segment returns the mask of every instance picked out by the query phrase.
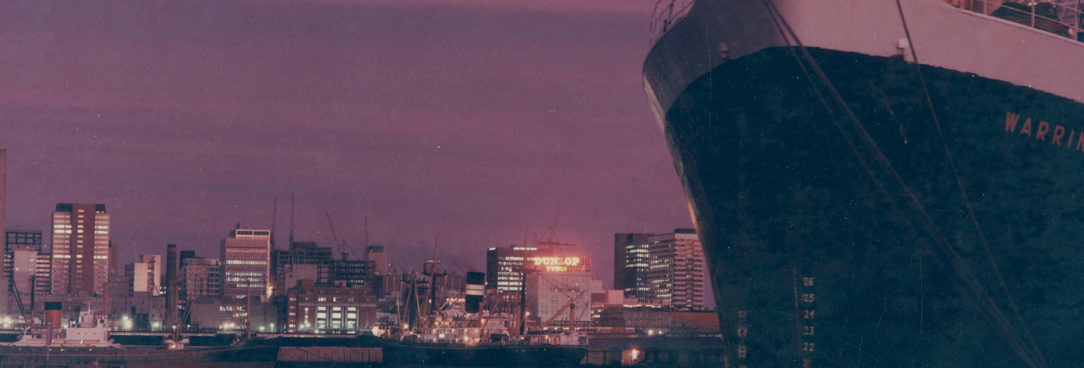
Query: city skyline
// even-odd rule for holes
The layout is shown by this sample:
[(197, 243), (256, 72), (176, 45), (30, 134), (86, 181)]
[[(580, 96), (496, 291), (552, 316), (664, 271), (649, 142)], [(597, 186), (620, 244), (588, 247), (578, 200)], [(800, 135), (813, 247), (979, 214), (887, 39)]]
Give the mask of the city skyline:
[[(121, 265), (134, 261), (134, 254), (161, 253), (169, 242), (206, 256), (215, 253), (223, 231), (242, 221), (254, 228), (270, 228), (274, 198), (278, 196), (276, 236), (279, 249), (285, 249), (290, 192), (296, 193), (295, 238), (332, 244), (326, 213), (330, 215), (339, 238), (346, 238), (360, 258), (366, 217), (369, 224), (369, 243), (387, 245), (393, 269), (420, 269), (421, 254), (430, 254), (434, 236), (441, 244), (440, 255), (464, 271), (485, 269), (479, 255), (489, 247), (523, 243), (525, 225), (533, 237), (553, 227), (561, 242), (577, 243), (593, 261), (597, 278), (612, 283), (612, 236), (617, 232), (662, 231), (691, 226), (688, 208), (662, 135), (643, 99), (639, 66), (650, 45), (645, 35), (654, 1), (602, 2), (581, 9), (570, 2), (534, 5), (463, 1), (442, 5), (377, 1), (351, 4), (297, 1), (254, 6), (247, 2), (185, 1), (168, 5), (142, 4), (96, 7), (74, 3), (22, 5), (23, 18), (12, 19), (0, 42), (18, 55), (0, 61), (0, 76), (9, 82), (0, 96), (0, 116), (5, 122), (0, 148), (7, 148), (7, 228), (48, 230), (48, 209), (60, 202), (104, 203), (113, 215), (110, 232), (121, 251)], [(74, 175), (93, 185), (74, 185), (63, 178)]]

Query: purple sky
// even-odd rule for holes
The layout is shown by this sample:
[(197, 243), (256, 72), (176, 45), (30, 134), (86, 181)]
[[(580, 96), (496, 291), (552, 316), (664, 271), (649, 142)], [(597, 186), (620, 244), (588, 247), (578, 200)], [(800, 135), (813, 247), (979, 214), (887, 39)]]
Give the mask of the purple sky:
[(649, 109), (640, 80), (641, 63), (649, 47), (648, 23), (655, 0), (459, 1), (207, 1), (110, 3), (20, 1), (0, 4), (0, 111), (0, 147), (8, 149), (8, 227), (46, 230), (56, 202), (105, 203), (113, 218), (112, 237), (122, 248), (121, 263), (132, 262), (138, 253), (163, 253), (167, 242), (217, 258), (218, 243), (239, 220), (255, 228), (271, 227), (273, 197), (278, 196), (278, 244), (287, 244), (290, 190), (296, 191), (296, 239), (332, 244), (324, 211), (329, 211), (340, 236), (361, 249), (364, 217), (369, 217), (370, 243), (387, 245), (392, 267), (415, 271), (431, 253), (433, 237), (439, 235), (445, 265), (484, 270), (484, 249), (522, 242), (526, 225), (534, 238), (552, 226), (559, 241), (578, 243), (607, 287), (612, 285), (612, 233), (645, 231), (666, 232), (692, 224), (663, 136)]

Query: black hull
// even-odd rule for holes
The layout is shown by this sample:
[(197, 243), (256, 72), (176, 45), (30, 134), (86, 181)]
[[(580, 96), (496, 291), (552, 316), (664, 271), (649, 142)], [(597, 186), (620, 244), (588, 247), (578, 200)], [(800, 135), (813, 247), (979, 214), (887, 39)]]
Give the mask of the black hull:
[(128, 348), (68, 348), (52, 347), (47, 354), (43, 347), (0, 347), (0, 357), (5, 365), (40, 365), (46, 362), (50, 365), (79, 365), (96, 364), (108, 366), (174, 366), (178, 364), (184, 364), (201, 362), (208, 363), (268, 363), (272, 366), (277, 358), (278, 346), (249, 346), (241, 347), (192, 348), (178, 351), (134, 349)]
[(383, 355), (385, 366), (444, 366), (467, 367), (549, 368), (572, 367), (578, 365), (586, 355), (587, 351), (586, 347), (530, 345), (465, 347), (388, 342), (383, 347)]
[[(819, 49), (810, 50), (871, 139), (867, 140), (822, 84), (816, 83), (831, 111), (824, 106), (789, 48), (769, 48), (720, 65), (691, 84), (665, 113), (665, 133), (689, 198), (706, 252), (730, 363), (752, 367), (838, 367), (871, 365), (908, 367), (1027, 366), (1027, 358), (1055, 367), (1079, 366), (1084, 360), (1084, 315), (1084, 104), (1024, 87), (945, 69), (922, 67), (944, 135), (936, 128), (914, 65), (902, 60)], [(949, 150), (979, 227), (973, 223), (944, 146)], [(1007, 131), (1007, 121), (1017, 117), (1016, 126)]]

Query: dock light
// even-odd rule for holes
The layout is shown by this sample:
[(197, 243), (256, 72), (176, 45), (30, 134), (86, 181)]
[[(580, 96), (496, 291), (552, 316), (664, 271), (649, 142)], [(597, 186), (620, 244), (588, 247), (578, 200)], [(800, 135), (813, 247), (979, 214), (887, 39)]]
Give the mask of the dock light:
[(133, 325), (133, 322), (129, 319), (126, 317), (124, 317), (123, 320), (123, 325), (126, 331), (127, 330), (131, 330)]
[(639, 353), (639, 351), (635, 349), (634, 348), (631, 352), (631, 356), (633, 361), (637, 360)]
[(265, 328), (262, 326), (261, 325), (258, 329), (258, 331), (263, 332), (264, 332)]
[(5, 328), (10, 328), (13, 322), (10, 316), (4, 316), (2, 322)]
[(151, 326), (153, 330), (154, 329), (159, 329), (161, 327), (161, 323), (159, 322), (153, 322)]
[(654, 331), (653, 329), (649, 329), (648, 334), (649, 336), (653, 336), (654, 335)]

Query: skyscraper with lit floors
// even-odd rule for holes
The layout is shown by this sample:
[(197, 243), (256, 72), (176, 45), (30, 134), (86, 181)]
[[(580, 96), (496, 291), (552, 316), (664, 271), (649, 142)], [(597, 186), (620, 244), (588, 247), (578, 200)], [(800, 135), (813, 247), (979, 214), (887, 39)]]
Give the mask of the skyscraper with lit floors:
[(110, 216), (107, 212), (104, 204), (88, 204), (58, 203), (52, 217), (52, 294), (65, 295), (86, 294), (90, 295), (103, 293), (108, 278), (108, 268)]
[(270, 230), (259, 230), (249, 229), (242, 224), (238, 224), (235, 230), (231, 231), (228, 237), (221, 242), (222, 286), (222, 295), (226, 298), (240, 299), (249, 296), (270, 296), (272, 291), (268, 283), (270, 272), (270, 248), (271, 234)]

